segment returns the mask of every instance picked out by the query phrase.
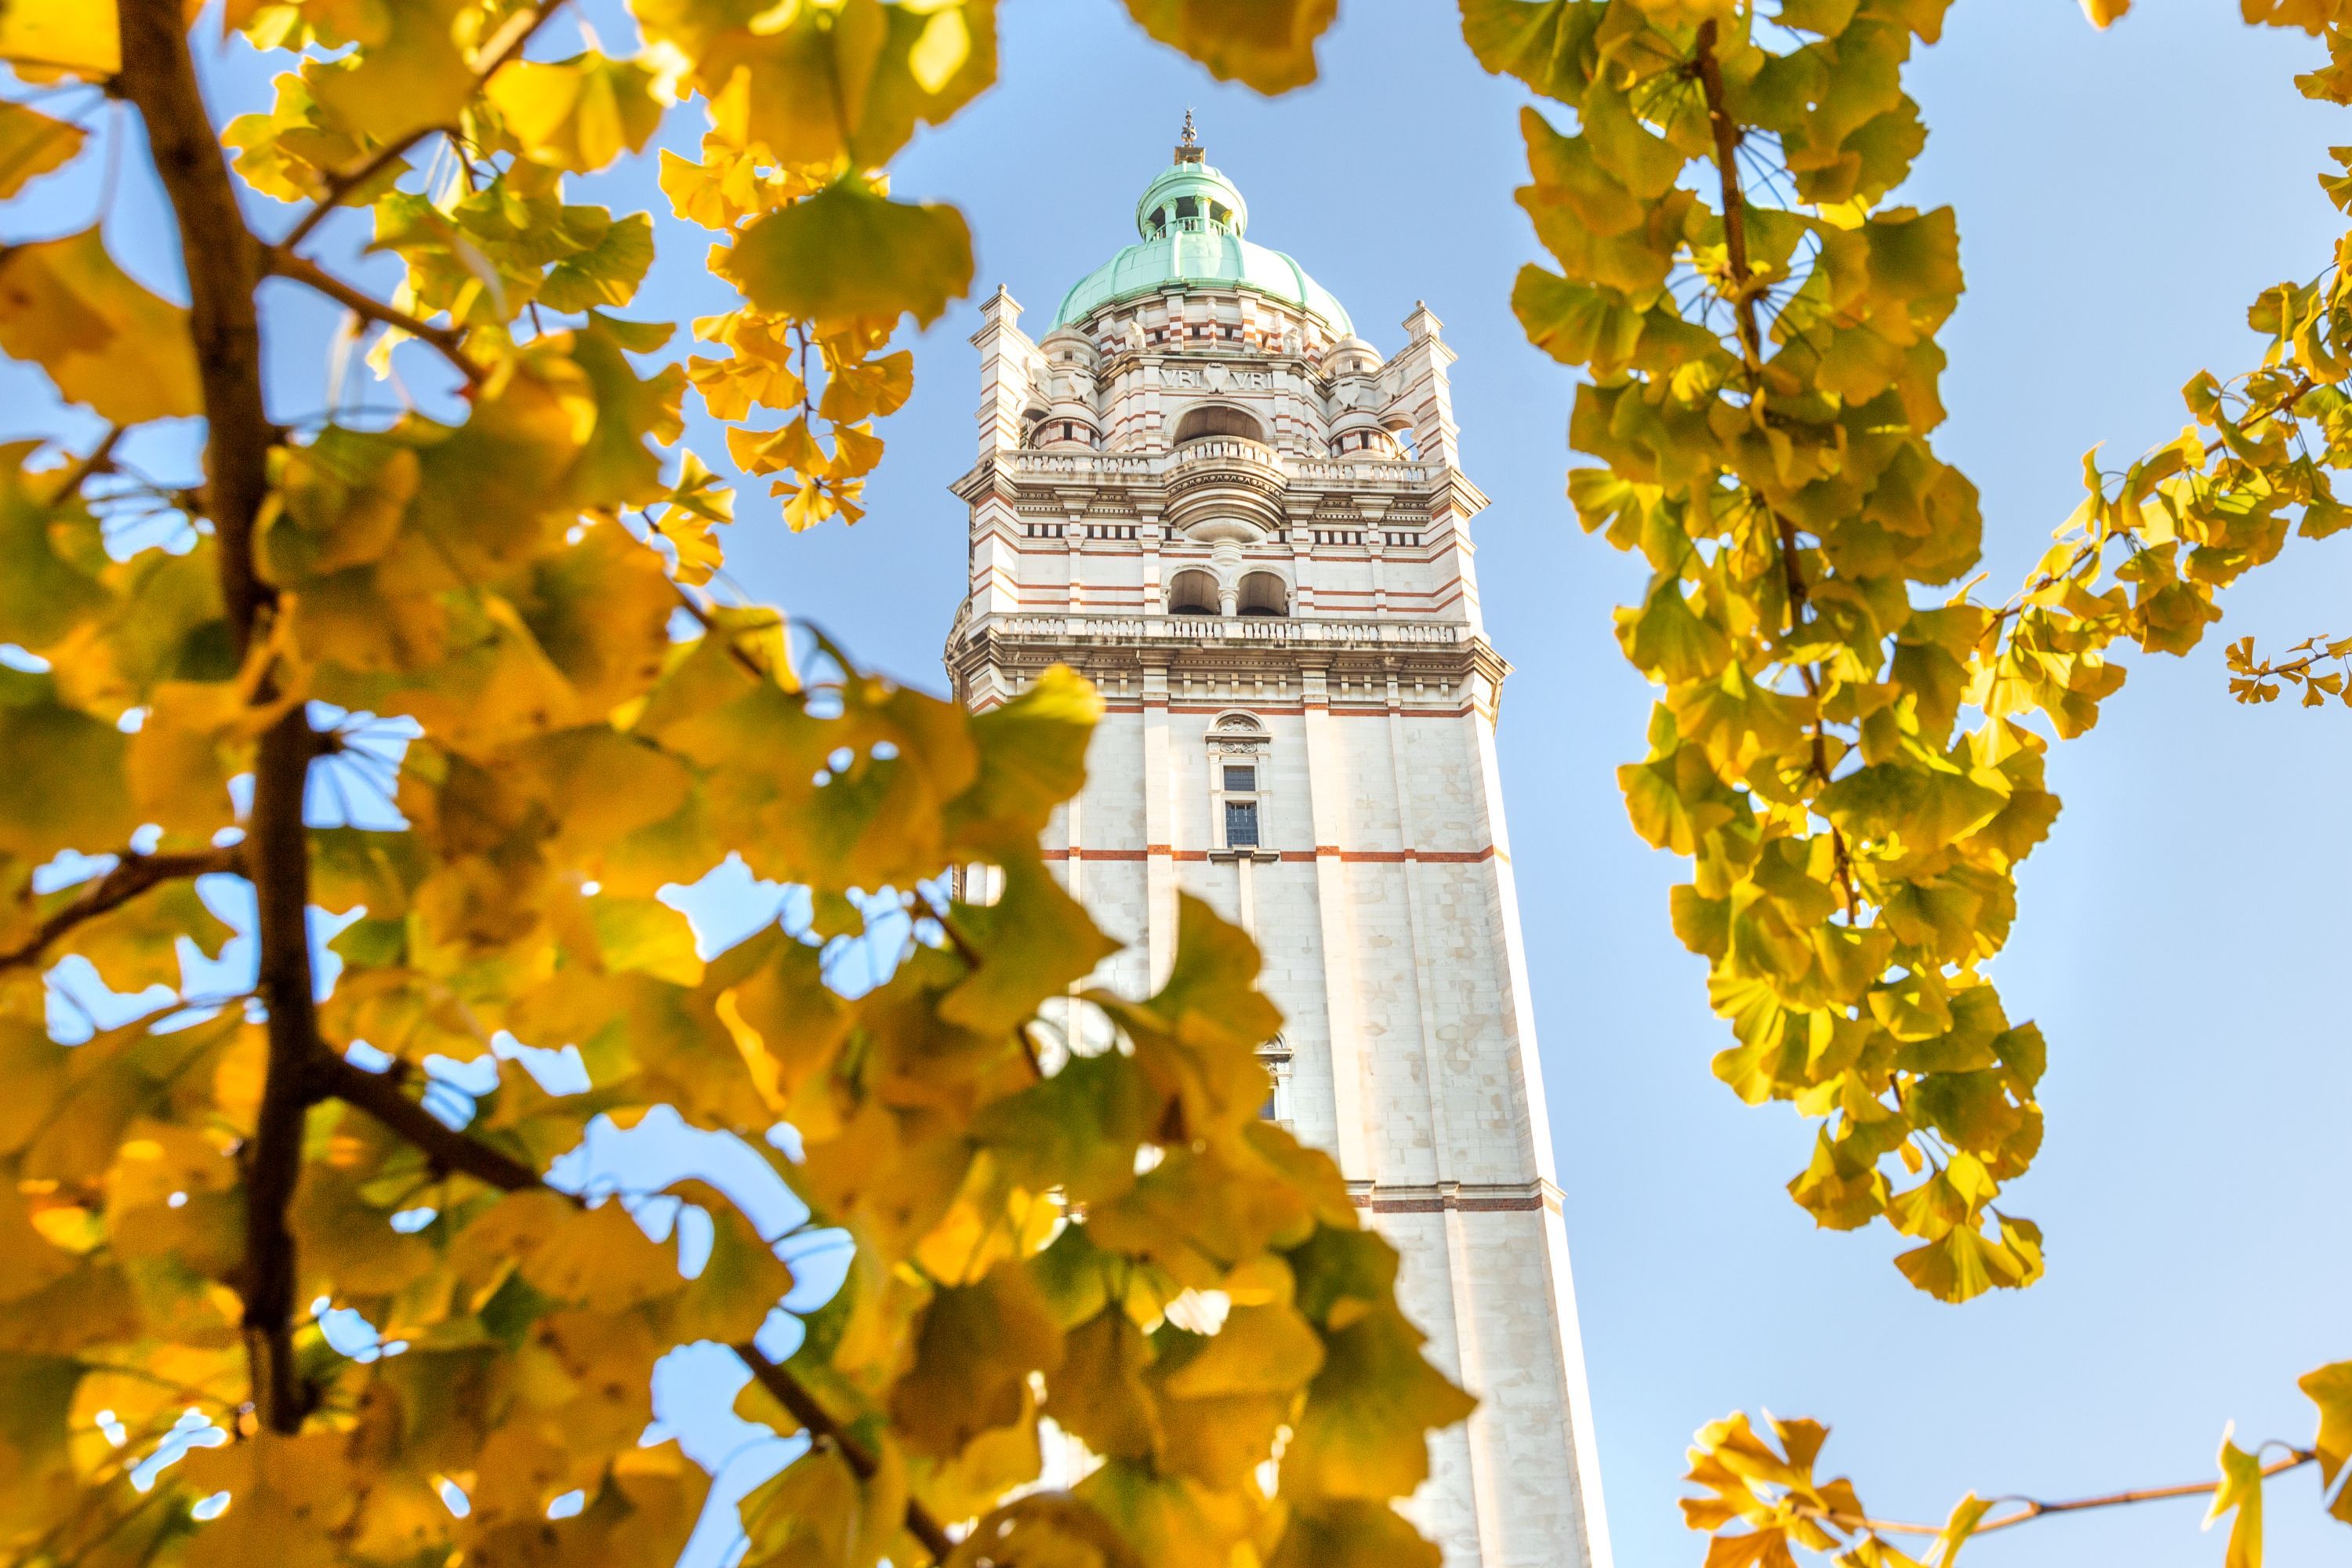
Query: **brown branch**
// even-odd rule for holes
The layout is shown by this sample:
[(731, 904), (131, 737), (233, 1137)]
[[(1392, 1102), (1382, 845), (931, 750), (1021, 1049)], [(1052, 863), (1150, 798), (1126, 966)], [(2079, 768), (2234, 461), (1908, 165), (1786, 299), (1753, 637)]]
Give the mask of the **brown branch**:
[(1694, 64), (1705, 96), (1717, 163), (1727, 256), (1727, 272), (1734, 287), (1733, 301), (1743, 355), (1752, 389), (1762, 368), (1761, 344), (1744, 228), (1744, 201), (1735, 159), (1742, 134), (1727, 110), (1724, 82), (1716, 51), (1717, 22), (1710, 17), (1697, 29)]
[[(153, 160), (175, 216), (190, 292), (189, 320), (207, 426), (207, 509), (215, 534), (224, 603), (238, 658), (265, 637), (276, 594), (255, 570), (254, 534), (268, 489), (268, 461), (278, 435), (266, 414), (256, 296), (261, 251), (243, 222), (227, 163), (194, 68), (181, 0), (117, 0), (122, 65), (117, 81), (145, 121)], [(292, 1342), (296, 1279), (293, 1239), (287, 1217), (300, 1172), (309, 1069), (318, 1048), (307, 911), (309, 847), (302, 812), (308, 769), (317, 749), (302, 706), (294, 704), (259, 737), (245, 868), (257, 894), (258, 991), (268, 1008), (268, 1056), (255, 1130), (240, 1152), (246, 1182), (245, 1253), (239, 1279), (252, 1395), (261, 1424), (281, 1434), (298, 1432), (313, 1397), (298, 1379)], [(276, 693), (267, 675), (257, 696), (266, 701)]]
[(277, 437), (266, 416), (261, 380), (258, 319), (252, 293), (258, 276), (257, 248), (241, 218), (233, 185), (199, 88), (181, 24), (180, 8), (169, 0), (119, 0), (122, 68), (117, 81), (145, 121), (152, 157), (177, 218), (191, 295), (190, 321), (208, 425), (209, 510), (217, 530), (226, 608), (240, 656), (270, 591), (254, 571), (253, 525), (267, 491), (267, 456)]
[(484, 367), (462, 350), (463, 330), (432, 324), (415, 315), (397, 309), (329, 273), (310, 260), (280, 250), (269, 250), (262, 255), (266, 273), (300, 283), (333, 300), (362, 318), (398, 330), (435, 348), (460, 370), (469, 383), (478, 385), (487, 378)]
[[(1711, 18), (1697, 28), (1692, 68), (1702, 87), (1715, 150), (1726, 250), (1726, 273), (1732, 286), (1736, 325), (1751, 401), (1760, 397), (1764, 364), (1753, 275), (1745, 236), (1745, 200), (1737, 163), (1737, 152), (1743, 134), (1728, 112), (1724, 81), (1716, 50), (1719, 24)], [(1804, 621), (1809, 598), (1799, 561), (1795, 528), (1789, 518), (1767, 507), (1775, 529), (1788, 605), (1784, 636), (1792, 637)], [(1821, 682), (1817, 669), (1808, 663), (1795, 667), (1815, 708), (1811, 725), (1811, 769), (1824, 786), (1832, 781), (1824, 725), (1819, 710)], [(1831, 826), (1834, 876), (1848, 921), (1856, 918), (1857, 900), (1853, 882), (1850, 854), (1839, 829)]]
[[(356, 169), (331, 178), (310, 211), (280, 240), (268, 248), (278, 257), (289, 257), (341, 204), (428, 136), (454, 132), (450, 125), (434, 124), (419, 127), (384, 145)], [(517, 13), (489, 42), (489, 54), (477, 71), (469, 98), (482, 90), (497, 71), (519, 54), (543, 24), (560, 8), (563, 0), (554, 0), (534, 12)]]
[[(414, 1145), (433, 1163), (509, 1192), (547, 1186), (535, 1169), (440, 1121), (418, 1101), (408, 1097), (391, 1075), (369, 1072), (327, 1052), (314, 1068), (320, 1090), (361, 1110)], [(784, 1367), (772, 1361), (751, 1342), (731, 1347), (753, 1375), (816, 1440), (832, 1445), (861, 1479), (871, 1479), (878, 1468), (877, 1458)], [(955, 1546), (937, 1519), (911, 1495), (905, 1508), (905, 1528), (942, 1564)]]
[[(754, 1377), (810, 1434), (814, 1441), (832, 1446), (862, 1480), (871, 1479), (879, 1468), (876, 1458), (815, 1399), (813, 1394), (783, 1367), (771, 1361), (752, 1342), (743, 1342), (732, 1347)], [(940, 1524), (919, 1501), (909, 1495), (904, 1515), (905, 1527), (930, 1554), (935, 1563), (946, 1563), (956, 1546)]]
[(320, 1095), (339, 1099), (362, 1111), (418, 1149), (436, 1167), (466, 1174), (504, 1191), (518, 1191), (544, 1185), (540, 1173), (530, 1166), (439, 1121), (420, 1101), (408, 1096), (392, 1074), (369, 1072), (330, 1052), (322, 1052), (313, 1070)]
[[(2081, 1499), (2049, 1501), (2028, 1499), (2011, 1499), (2021, 1505), (2015, 1511), (1980, 1523), (1969, 1534), (1974, 1537), (2011, 1528), (2047, 1516), (2213, 1494), (2222, 1484), (2218, 1480), (2128, 1490)], [(1945, 1533), (1946, 1526), (1910, 1521), (1880, 1520), (1796, 1503), (1792, 1510), (1801, 1516), (1834, 1525), (1845, 1531), (1937, 1538)], [(2262, 1468), (2261, 1477), (2265, 1480), (2315, 1460), (2315, 1451), (2291, 1447), (2286, 1457)]]
[(166, 881), (242, 869), (242, 856), (237, 846), (196, 852), (152, 855), (125, 852), (116, 866), (85, 887), (82, 896), (47, 917), (30, 938), (0, 954), (0, 972), (37, 963), (48, 947), (76, 927), (113, 910), (149, 889)]

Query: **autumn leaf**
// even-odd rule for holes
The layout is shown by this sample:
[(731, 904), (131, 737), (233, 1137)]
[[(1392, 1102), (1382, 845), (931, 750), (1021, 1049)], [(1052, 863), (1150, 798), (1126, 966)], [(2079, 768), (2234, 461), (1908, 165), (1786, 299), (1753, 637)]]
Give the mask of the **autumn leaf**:
[(919, 324), (928, 324), (971, 288), (972, 259), (969, 231), (961, 214), (951, 207), (897, 202), (845, 183), (822, 191), (751, 225), (725, 260), (725, 270), (759, 309), (822, 321), (912, 314)]
[(184, 310), (149, 291), (119, 268), (106, 251), (101, 231), (96, 226), (67, 238), (16, 246), (0, 253), (0, 351), (40, 364), (68, 400), (86, 404), (110, 422), (127, 424), (198, 414), (203, 406)]

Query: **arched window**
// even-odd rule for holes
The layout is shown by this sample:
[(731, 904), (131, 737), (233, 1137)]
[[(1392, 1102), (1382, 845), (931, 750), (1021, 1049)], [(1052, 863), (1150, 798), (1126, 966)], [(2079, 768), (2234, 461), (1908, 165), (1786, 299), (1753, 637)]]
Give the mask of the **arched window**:
[(1179, 422), (1174, 438), (1177, 445), (1202, 438), (1222, 436), (1242, 437), (1262, 443), (1265, 441), (1264, 427), (1258, 421), (1240, 409), (1222, 405), (1205, 405), (1190, 409)]
[(1199, 615), (1216, 616), (1220, 614), (1219, 589), (1215, 577), (1210, 572), (1195, 568), (1177, 572), (1170, 585), (1169, 613), (1175, 615)]
[(1285, 616), (1288, 614), (1286, 586), (1281, 577), (1273, 572), (1249, 572), (1239, 582), (1238, 612), (1243, 616)]

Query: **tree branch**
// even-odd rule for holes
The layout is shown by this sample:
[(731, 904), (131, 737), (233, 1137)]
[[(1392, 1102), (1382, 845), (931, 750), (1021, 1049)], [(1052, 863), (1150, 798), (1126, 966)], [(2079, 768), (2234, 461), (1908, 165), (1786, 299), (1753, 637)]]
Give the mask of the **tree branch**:
[[(123, 65), (117, 82), (145, 121), (154, 163), (177, 221), (191, 300), (189, 319), (207, 425), (207, 511), (215, 527), (224, 603), (238, 658), (263, 637), (277, 595), (255, 570), (254, 532), (268, 490), (268, 460), (278, 436), (266, 415), (257, 302), (260, 248), (244, 224), (226, 163), (195, 74), (180, 0), (116, 0)], [(295, 1284), (294, 1243), (287, 1215), (300, 1173), (309, 1068), (318, 1050), (307, 912), (309, 847), (302, 812), (308, 769), (317, 749), (303, 706), (297, 702), (260, 736), (245, 866), (257, 901), (258, 992), (267, 1004), (268, 1050), (255, 1131), (240, 1152), (247, 1184), (242, 1323), (257, 1414), (267, 1428), (289, 1434), (299, 1431), (312, 1399), (298, 1380), (292, 1344)], [(258, 698), (275, 696), (274, 681), (265, 678)]]
[[(1759, 405), (1764, 365), (1755, 287), (1745, 236), (1745, 200), (1736, 159), (1742, 133), (1728, 112), (1725, 87), (1716, 49), (1719, 24), (1711, 18), (1698, 26), (1691, 68), (1702, 85), (1718, 169), (1719, 201), (1725, 235), (1727, 276), (1731, 283), (1735, 320), (1752, 407)], [(1773, 525), (1788, 604), (1785, 635), (1792, 637), (1804, 621), (1808, 599), (1793, 523), (1775, 510), (1766, 509)], [(1825, 785), (1831, 782), (1826, 736), (1819, 710), (1822, 680), (1811, 664), (1795, 666), (1815, 709), (1811, 726), (1811, 773)], [(1850, 853), (1840, 829), (1831, 825), (1834, 878), (1848, 921), (1858, 918)]]
[(1763, 363), (1744, 227), (1744, 200), (1735, 163), (1740, 132), (1727, 110), (1724, 83), (1716, 50), (1717, 22), (1710, 17), (1697, 29), (1694, 64), (1705, 96), (1718, 167), (1720, 196), (1727, 252), (1727, 272), (1734, 287), (1733, 301), (1743, 355), (1752, 389)]
[(263, 260), (266, 273), (299, 282), (339, 302), (361, 317), (399, 330), (434, 347), (461, 371), (470, 384), (480, 384), (487, 374), (480, 363), (463, 352), (463, 330), (432, 324), (414, 315), (396, 309), (331, 274), (307, 259), (280, 249), (264, 252)]
[(82, 896), (48, 916), (28, 940), (0, 954), (0, 972), (37, 963), (47, 948), (75, 928), (113, 910), (150, 889), (167, 881), (215, 873), (242, 871), (242, 855), (237, 846), (198, 852), (153, 855), (125, 852), (116, 866), (86, 887)]
[(322, 1051), (314, 1069), (319, 1092), (359, 1109), (418, 1149), (435, 1166), (471, 1176), (502, 1191), (518, 1191), (544, 1185), (541, 1174), (530, 1166), (439, 1121), (420, 1101), (406, 1095), (392, 1074), (368, 1072), (331, 1051)]
[[(322, 1054), (314, 1070), (320, 1092), (354, 1106), (413, 1144), (434, 1163), (510, 1192), (547, 1186), (541, 1174), (530, 1166), (441, 1122), (419, 1102), (406, 1095), (390, 1074), (371, 1073), (330, 1052)], [(749, 1341), (731, 1347), (756, 1378), (815, 1439), (833, 1445), (861, 1479), (870, 1479), (878, 1469), (877, 1458), (784, 1367), (773, 1362)], [(938, 1520), (911, 1495), (905, 1509), (905, 1527), (931, 1554), (935, 1563), (944, 1563), (955, 1546)]]
[[(731, 1347), (759, 1382), (810, 1433), (814, 1441), (831, 1445), (861, 1479), (869, 1479), (879, 1468), (875, 1457), (814, 1398), (814, 1394), (785, 1368), (772, 1362), (752, 1343), (745, 1341)], [(956, 1545), (940, 1524), (919, 1501), (909, 1495), (903, 1518), (907, 1529), (930, 1554), (935, 1564), (945, 1564)]]

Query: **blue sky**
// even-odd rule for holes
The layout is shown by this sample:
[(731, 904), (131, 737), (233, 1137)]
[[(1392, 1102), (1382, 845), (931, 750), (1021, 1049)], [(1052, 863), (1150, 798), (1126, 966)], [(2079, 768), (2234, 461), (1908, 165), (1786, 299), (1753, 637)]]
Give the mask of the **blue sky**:
[[(2341, 547), (2304, 545), (2228, 596), (2229, 621), (2189, 659), (2140, 662), (2098, 728), (2053, 758), (2066, 813), (2023, 872), (2021, 919), (1996, 971), (2013, 1016), (2037, 1017), (2051, 1040), (2047, 1145), (2016, 1200), (2049, 1231), (2050, 1277), (2030, 1292), (1948, 1308), (1913, 1293), (1888, 1265), (1889, 1236), (1820, 1234), (1779, 1188), (1803, 1163), (1810, 1135), (1790, 1111), (1742, 1108), (1706, 1070), (1726, 1034), (1704, 1006), (1703, 967), (1669, 933), (1664, 898), (1679, 866), (1633, 837), (1611, 772), (1640, 750), (1648, 694), (1614, 649), (1608, 610), (1638, 589), (1639, 568), (1577, 531), (1560, 491), (1572, 376), (1527, 345), (1507, 309), (1510, 277), (1537, 247), (1508, 192), (1524, 176), (1512, 88), (1476, 70), (1440, 0), (1345, 0), (1318, 86), (1276, 101), (1224, 86), (1139, 35), (1110, 0), (1030, 0), (1006, 7), (1001, 85), (899, 160), (898, 191), (962, 204), (977, 234), (980, 295), (1004, 282), (1041, 325), (1068, 284), (1129, 238), (1129, 210), (1192, 104), (1210, 153), (1250, 198), (1253, 238), (1294, 253), (1388, 351), (1416, 299), (1445, 319), (1465, 465), (1496, 503), (1475, 524), (1489, 632), (1514, 665), (1499, 738), (1617, 1559), (1625, 1565), (1698, 1561), (1672, 1506), (1690, 1431), (1738, 1405), (1832, 1421), (1824, 1468), (1852, 1474), (1875, 1513), (1937, 1519), (1963, 1489), (2059, 1496), (2206, 1477), (2225, 1420), (2246, 1439), (2310, 1437), (2296, 1373), (2352, 1353), (2352, 1248), (2343, 1245), (2347, 1094), (2340, 904), (2352, 835), (2337, 785), (2352, 761), (2352, 716), (2230, 704), (2219, 654), (2226, 637), (2347, 631)], [(1969, 291), (1948, 329), (1944, 451), (1982, 487), (1991, 584), (2005, 592), (2074, 501), (2085, 447), (2135, 451), (2178, 433), (2179, 385), (2199, 368), (2240, 369), (2255, 351), (2242, 308), (2264, 284), (2318, 272), (2342, 227), (2311, 177), (2348, 128), (2290, 86), (2320, 52), (2301, 37), (2250, 33), (2222, 0), (2153, 0), (2106, 36), (2061, 0), (1975, 0), (1910, 75), (1934, 133), (1907, 196), (1958, 206)], [(916, 396), (883, 430), (892, 446), (860, 526), (786, 537), (755, 490), (742, 505), (732, 572), (752, 594), (816, 617), (866, 659), (937, 689), (939, 649), (963, 584), (962, 508), (944, 489), (971, 457), (976, 311), (963, 306), (919, 340)], [(1977, 1564), (2218, 1563), (2191, 1502), (2037, 1524), (1969, 1549)], [(136, 270), (167, 289), (175, 272), (143, 168), (130, 155), (113, 185), (109, 234)], [(0, 212), (10, 240), (80, 227), (104, 190), (104, 153)], [(2352, 1538), (2317, 1515), (2307, 1473), (2273, 1489), (2273, 1563), (2341, 1561)], [(333, 315), (288, 297), (271, 307), (270, 361), (289, 387), (317, 388)], [(693, 296), (663, 316), (718, 306), (698, 242), (669, 227), (653, 287)], [(37, 375), (0, 365), (0, 434), (58, 428)], [(234, 58), (215, 68), (215, 96), (247, 106), (267, 72)], [(641, 172), (619, 176), (598, 200), (658, 203)]]

